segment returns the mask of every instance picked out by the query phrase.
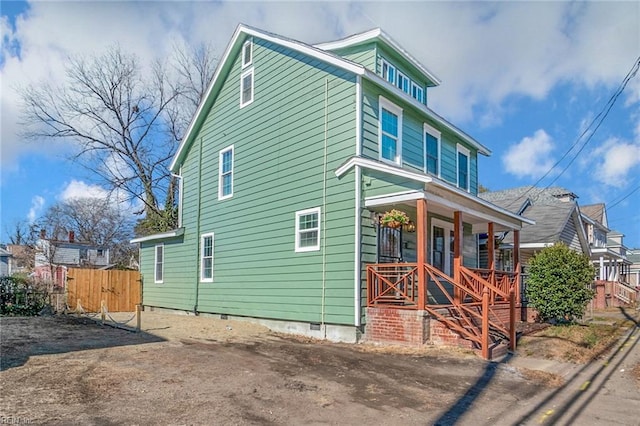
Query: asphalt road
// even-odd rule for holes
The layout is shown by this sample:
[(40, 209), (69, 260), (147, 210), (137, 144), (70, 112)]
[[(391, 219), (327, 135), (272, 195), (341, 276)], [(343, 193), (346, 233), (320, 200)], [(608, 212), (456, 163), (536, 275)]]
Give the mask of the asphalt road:
[(605, 359), (591, 363), (575, 371), (564, 386), (546, 395), (533, 407), (528, 407), (521, 413), (508, 420), (506, 424), (531, 425), (623, 425), (636, 426), (640, 425), (640, 387), (630, 371), (640, 363), (640, 323), (635, 326), (626, 333)]

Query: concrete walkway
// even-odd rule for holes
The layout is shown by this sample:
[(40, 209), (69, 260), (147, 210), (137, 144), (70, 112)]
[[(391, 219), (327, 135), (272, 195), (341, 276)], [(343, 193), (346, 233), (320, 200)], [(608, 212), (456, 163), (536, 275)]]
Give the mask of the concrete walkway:
[(626, 425), (635, 426), (640, 425), (640, 388), (631, 373), (632, 368), (640, 363), (640, 321), (622, 337), (606, 358), (586, 365), (579, 365), (515, 356), (505, 361), (506, 365), (544, 371), (561, 375), (565, 380), (565, 385), (552, 391), (542, 393), (539, 398), (515, 409), (512, 416), (500, 420), (495, 424), (514, 425)]

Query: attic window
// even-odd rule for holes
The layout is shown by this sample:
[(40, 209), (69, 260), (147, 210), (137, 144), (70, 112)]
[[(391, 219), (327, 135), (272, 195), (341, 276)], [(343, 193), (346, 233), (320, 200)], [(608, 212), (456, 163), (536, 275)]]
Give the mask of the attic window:
[(240, 82), (240, 106), (241, 108), (253, 102), (254, 90), (254, 68), (250, 68), (241, 75)]
[(252, 62), (252, 42), (251, 40), (247, 40), (243, 45), (242, 54), (242, 66), (243, 68), (251, 64)]
[(384, 60), (382, 60), (382, 77), (386, 80), (392, 84), (395, 84), (396, 80), (396, 69), (395, 67)]

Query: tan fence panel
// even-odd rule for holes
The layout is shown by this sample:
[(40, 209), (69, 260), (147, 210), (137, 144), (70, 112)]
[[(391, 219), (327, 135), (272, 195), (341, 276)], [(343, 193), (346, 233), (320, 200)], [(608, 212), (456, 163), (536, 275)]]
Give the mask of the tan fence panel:
[(141, 303), (141, 280), (139, 271), (80, 269), (72, 268), (67, 271), (67, 302), (72, 309), (76, 307), (78, 298), (83, 309), (88, 312), (99, 312), (103, 300), (109, 312), (134, 312), (136, 305)]

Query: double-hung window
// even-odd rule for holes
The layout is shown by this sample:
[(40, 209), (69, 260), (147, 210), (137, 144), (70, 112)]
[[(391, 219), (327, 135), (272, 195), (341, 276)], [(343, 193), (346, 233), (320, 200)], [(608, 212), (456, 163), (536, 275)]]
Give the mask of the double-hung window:
[(395, 67), (384, 60), (382, 60), (382, 78), (394, 85), (396, 84), (396, 69)]
[(397, 76), (397, 87), (404, 92), (408, 94), (410, 93), (410, 81), (405, 75), (398, 71)]
[(470, 177), (470, 151), (460, 145), (457, 145), (457, 184), (459, 188), (469, 191), (470, 185), (469, 179)]
[(253, 102), (254, 98), (254, 68), (252, 67), (246, 71), (241, 74), (240, 83), (240, 106), (241, 108)]
[(411, 96), (417, 100), (421, 103), (424, 103), (424, 89), (413, 82), (411, 82)]
[(219, 188), (218, 199), (220, 200), (232, 197), (233, 195), (233, 183), (234, 161), (234, 148), (233, 145), (220, 151), (219, 158)]
[(379, 156), (381, 160), (401, 164), (401, 158), (402, 146), (401, 142), (402, 120), (402, 109), (380, 96), (379, 105)]
[(154, 283), (163, 283), (163, 277), (164, 255), (164, 244), (160, 244), (155, 246), (155, 259), (154, 266), (155, 264), (154, 273)]
[(295, 251), (297, 252), (316, 251), (320, 249), (320, 216), (321, 212), (320, 207), (296, 212), (295, 217)]
[(214, 233), (209, 233), (201, 235), (201, 269), (200, 278), (201, 282), (213, 282), (213, 257), (214, 237)]
[(425, 172), (438, 176), (440, 171), (440, 147), (441, 133), (432, 127), (424, 123), (425, 159)]

